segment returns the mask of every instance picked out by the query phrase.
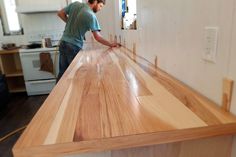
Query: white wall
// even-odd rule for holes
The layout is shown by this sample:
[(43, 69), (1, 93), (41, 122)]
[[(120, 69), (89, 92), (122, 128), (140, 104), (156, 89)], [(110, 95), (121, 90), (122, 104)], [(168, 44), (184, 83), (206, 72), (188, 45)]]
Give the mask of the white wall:
[[(153, 63), (156, 55), (159, 61), (159, 67), (162, 69), (206, 96), (220, 105), (222, 97), (222, 81), (224, 77), (229, 77), (236, 81), (236, 0), (169, 0), (137, 0), (138, 14), (137, 12), (138, 24), (138, 30), (134, 31), (121, 31), (120, 26), (119, 1), (115, 1), (116, 8), (116, 33), (117, 35), (121, 34), (126, 41), (128, 48), (132, 49), (132, 44), (137, 42), (137, 53)], [(207, 26), (219, 27), (219, 40), (217, 50), (217, 54), (216, 63), (207, 62), (202, 59), (202, 55), (204, 51), (204, 28)], [(231, 111), (236, 115), (236, 90), (235, 88)], [(233, 153), (233, 157), (236, 157), (236, 138)]]
[[(236, 81), (236, 9), (235, 10), (234, 15), (233, 19), (234, 17), (233, 23), (234, 21), (233, 26), (232, 36), (231, 49), (230, 59), (229, 66), (229, 74), (230, 78), (231, 78)], [(232, 103), (233, 104), (231, 109), (236, 115), (236, 89), (235, 89), (233, 94), (233, 98)], [(235, 88), (236, 84), (234, 84), (234, 86)], [(235, 8), (236, 8), (236, 4), (235, 3)]]
[[(229, 77), (233, 79), (235, 81), (234, 88), (233, 96), (232, 101), (232, 105), (231, 110), (235, 115), (236, 113), (236, 0), (234, 6), (233, 22), (232, 37), (230, 54), (229, 71)], [(236, 157), (236, 137), (235, 135), (234, 145), (232, 151), (233, 149), (232, 156), (232, 157)]]
[[(173, 1), (169, 0), (138, 0), (138, 31), (121, 31), (117, 28), (117, 34), (123, 34), (123, 36), (128, 42), (128, 47), (132, 49), (132, 43), (136, 42), (138, 46), (138, 53), (154, 63), (155, 56), (158, 56), (160, 69), (161, 68), (210, 98), (219, 104), (221, 103), (222, 87), (222, 81), (223, 77), (227, 76), (229, 57), (229, 50), (231, 38), (232, 18), (234, 0), (207, 0), (177, 0)], [(202, 56), (204, 48), (204, 26), (215, 26), (220, 27), (217, 60), (216, 64), (210, 63), (202, 60)]]
[(106, 4), (102, 10), (97, 14), (98, 19), (100, 23), (102, 31), (101, 32), (104, 37), (108, 39), (109, 35), (110, 34), (114, 34), (115, 32), (115, 20), (114, 9), (115, 5), (114, 7), (114, 2), (110, 0), (106, 0)]

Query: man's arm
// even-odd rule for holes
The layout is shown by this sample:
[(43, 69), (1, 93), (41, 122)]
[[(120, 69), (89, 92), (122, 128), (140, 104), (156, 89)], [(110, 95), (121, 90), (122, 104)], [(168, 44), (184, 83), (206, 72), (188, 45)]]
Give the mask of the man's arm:
[(120, 46), (120, 44), (114, 43), (112, 43), (104, 39), (98, 31), (94, 31), (92, 32), (94, 37), (96, 40), (97, 41), (102, 44), (110, 47), (116, 47)]
[(57, 15), (66, 23), (67, 23), (68, 18), (66, 13), (63, 8), (62, 10), (58, 11)]

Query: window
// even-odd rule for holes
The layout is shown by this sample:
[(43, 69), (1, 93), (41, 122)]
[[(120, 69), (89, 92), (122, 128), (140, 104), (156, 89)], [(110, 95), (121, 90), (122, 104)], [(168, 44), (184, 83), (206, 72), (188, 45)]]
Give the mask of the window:
[(137, 29), (137, 4), (136, 0), (122, 0), (121, 6), (122, 10), (122, 29), (135, 29), (133, 30)]
[(15, 0), (1, 0), (0, 7), (1, 5), (1, 12), (0, 16), (2, 24), (4, 35), (11, 35), (22, 34), (22, 30), (20, 24), (18, 15), (16, 11), (16, 4)]

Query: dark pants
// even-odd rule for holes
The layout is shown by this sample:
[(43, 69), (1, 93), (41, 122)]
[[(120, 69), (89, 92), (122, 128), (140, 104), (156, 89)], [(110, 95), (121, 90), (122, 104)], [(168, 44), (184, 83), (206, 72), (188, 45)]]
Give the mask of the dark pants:
[(61, 41), (59, 48), (59, 54), (60, 52), (59, 61), (59, 72), (58, 76), (57, 81), (58, 82), (66, 70), (73, 60), (77, 54), (81, 49), (81, 48), (74, 45), (70, 43), (63, 41)]

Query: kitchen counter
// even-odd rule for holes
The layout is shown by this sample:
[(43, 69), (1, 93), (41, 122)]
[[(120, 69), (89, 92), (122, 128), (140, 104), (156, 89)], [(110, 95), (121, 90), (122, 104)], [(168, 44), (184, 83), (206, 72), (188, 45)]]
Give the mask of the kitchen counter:
[(0, 55), (8, 54), (12, 54), (19, 53), (19, 48), (15, 48), (17, 49), (7, 50), (2, 49), (4, 50), (0, 50)]
[[(232, 143), (230, 135), (236, 134), (236, 117), (222, 109), (212, 102), (169, 75), (151, 65), (150, 63), (140, 57), (134, 57), (125, 48), (110, 50), (100, 49), (84, 52), (80, 52), (76, 57), (57, 85), (53, 90), (15, 145), (13, 151), (15, 157), (36, 157), (78, 155), (81, 157), (85, 153), (93, 153), (97, 156), (126, 156), (124, 151), (120, 154), (112, 151), (144, 147), (149, 148), (156, 145), (175, 144), (186, 141), (191, 141), (208, 138), (213, 138), (215, 142), (220, 140), (216, 136), (222, 137), (222, 145), (214, 146), (215, 151), (230, 147)], [(177, 146), (175, 148), (182, 149), (184, 144)], [(162, 149), (167, 151), (167, 147)], [(103, 155), (98, 152), (104, 152)], [(185, 143), (187, 149), (188, 144)], [(166, 151), (158, 151), (163, 153)]]

